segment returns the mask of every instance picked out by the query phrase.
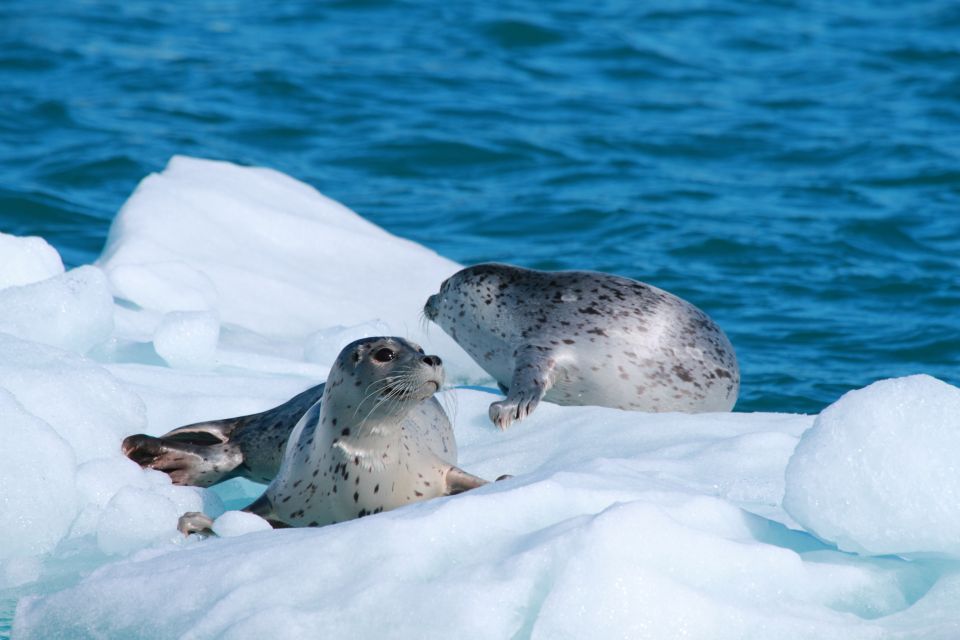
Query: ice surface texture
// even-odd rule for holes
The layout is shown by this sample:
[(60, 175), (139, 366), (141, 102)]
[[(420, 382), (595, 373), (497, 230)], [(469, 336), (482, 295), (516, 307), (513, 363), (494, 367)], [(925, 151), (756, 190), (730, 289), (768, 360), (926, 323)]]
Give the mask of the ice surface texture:
[[(781, 506), (788, 460), (814, 417), (777, 414), (651, 415), (598, 408), (545, 405), (506, 435), (491, 427), (485, 414), (494, 392), (464, 387), (440, 394), (454, 421), (462, 466), (484, 477), (516, 476), (467, 493), (320, 529), (265, 531), (262, 519), (233, 512), (216, 519), (217, 539), (184, 539), (175, 532), (177, 515), (192, 509), (220, 516), (224, 500), (241, 506), (263, 488), (235, 481), (211, 490), (172, 486), (164, 474), (142, 470), (119, 453), (121, 438), (133, 432), (159, 433), (188, 422), (261, 411), (322, 380), (342, 345), (370, 333), (407, 335), (443, 357), (456, 381), (482, 385), (491, 382), (439, 329), (426, 334), (419, 324), (420, 304), (458, 265), (410, 242), (391, 236), (308, 187), (273, 171), (176, 157), (164, 173), (146, 178), (114, 222), (108, 246), (98, 264), (66, 272), (37, 239), (0, 237), (0, 254), (18, 266), (0, 277), (0, 612), (16, 607), (15, 638), (85, 637), (290, 638), (314, 637), (637, 638), (960, 638), (955, 429), (958, 390), (926, 378), (887, 381), (847, 396), (819, 418), (795, 453), (786, 478), (789, 513), (820, 537), (802, 531)], [(911, 553), (910, 561), (876, 553)]]
[(910, 377), (880, 381), (847, 394), (820, 414), (813, 427), (804, 435), (787, 468), (784, 507), (799, 522), (825, 540), (834, 541), (841, 549), (868, 554), (902, 554), (935, 553), (960, 558), (960, 390), (924, 374)]
[(0, 290), (7, 287), (34, 283), (64, 273), (64, 267), (60, 256), (54, 248), (41, 238), (33, 237), (22, 238), (0, 233), (0, 266)]

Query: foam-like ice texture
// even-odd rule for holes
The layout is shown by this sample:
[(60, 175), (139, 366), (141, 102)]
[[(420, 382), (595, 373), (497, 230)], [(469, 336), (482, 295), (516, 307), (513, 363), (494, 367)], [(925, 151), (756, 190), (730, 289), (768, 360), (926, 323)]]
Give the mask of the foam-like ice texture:
[(272, 529), (271, 525), (264, 519), (254, 514), (236, 510), (232, 510), (225, 513), (215, 520), (212, 528), (215, 534), (221, 537), (234, 537), (259, 531), (263, 531)]
[[(849, 395), (823, 414), (804, 438), (787, 475), (788, 503), (794, 516), (822, 537), (861, 551), (917, 553), (910, 559), (844, 553), (800, 529), (782, 507), (786, 464), (814, 417), (777, 414), (647, 414), (545, 403), (528, 419), (501, 433), (486, 418), (495, 391), (461, 387), (438, 394), (453, 419), (462, 468), (483, 477), (515, 476), (466, 493), (323, 528), (268, 531), (257, 516), (223, 510), (221, 498), (237, 509), (259, 496), (262, 486), (233, 480), (210, 490), (175, 486), (159, 471), (143, 471), (119, 452), (123, 436), (137, 431), (157, 434), (186, 423), (263, 411), (322, 381), (342, 344), (372, 333), (400, 333), (443, 357), (449, 380), (482, 383), (488, 377), (438, 329), (425, 336), (419, 324), (420, 305), (458, 265), (377, 228), (302, 183), (268, 170), (176, 157), (164, 172), (144, 180), (113, 225), (101, 266), (119, 303), (107, 305), (101, 272), (91, 267), (1, 291), (15, 321), (0, 329), (0, 637), (16, 602), (13, 637), (361, 638), (365, 637), (815, 639), (906, 638), (952, 640), (960, 637), (956, 456), (956, 390), (926, 378), (892, 381)], [(174, 530), (180, 513), (200, 510), (213, 517), (221, 538), (183, 538)], [(44, 315), (60, 306), (74, 310), (61, 327)]]
[(425, 301), (459, 265), (418, 244), (393, 236), (307, 185), (273, 170), (175, 156), (163, 172), (145, 178), (118, 214), (98, 264), (108, 272), (116, 295), (145, 309), (163, 312), (178, 310), (218, 311), (220, 321), (269, 337), (302, 339), (326, 327), (359, 325), (380, 319), (392, 334), (412, 338), (434, 352), (443, 351), (453, 379), (487, 377), (446, 334), (439, 330), (424, 334), (419, 318)]
[(83, 266), (58, 276), (32, 284), (10, 287), (0, 290), (0, 331), (26, 339), (44, 343), (83, 353), (107, 339), (113, 330), (113, 300), (107, 280), (100, 269), (90, 266)]
[(58, 252), (40, 237), (18, 237), (0, 232), (0, 289), (34, 283), (64, 273), (64, 267)]
[(879, 381), (863, 389), (850, 392), (822, 412), (811, 429), (802, 438), (787, 468), (784, 507), (797, 521), (822, 538), (836, 543), (841, 549), (870, 554), (899, 554), (940, 553), (960, 558), (960, 389), (928, 376), (915, 376)]
[(26, 410), (45, 421), (70, 445), (78, 463), (119, 453), (119, 443), (126, 434), (145, 426), (144, 403), (115, 377), (99, 365), (78, 355), (48, 346), (11, 337), (0, 333), (0, 387), (12, 393)]
[(348, 327), (338, 326), (316, 332), (307, 338), (304, 349), (304, 357), (309, 361), (324, 365), (328, 367), (332, 366), (343, 347), (358, 339), (377, 336), (390, 335), (390, 327), (379, 319), (375, 319), (363, 324)]
[(26, 411), (11, 393), (0, 388), (0, 563), (19, 556), (30, 556), (50, 551), (67, 532), (76, 512), (74, 453), (69, 445), (50, 425)]
[(216, 352), (220, 331), (220, 323), (215, 313), (199, 311), (187, 311), (185, 312), (170, 312), (165, 315), (154, 335), (153, 342), (156, 351), (172, 368), (200, 369), (212, 367), (215, 363)]

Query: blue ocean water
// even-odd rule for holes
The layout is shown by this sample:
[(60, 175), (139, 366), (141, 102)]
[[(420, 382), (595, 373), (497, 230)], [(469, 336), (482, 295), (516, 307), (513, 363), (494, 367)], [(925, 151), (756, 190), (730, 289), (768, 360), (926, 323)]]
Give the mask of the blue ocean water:
[(739, 410), (817, 411), (845, 391), (877, 379), (921, 371), (960, 384), (960, 5), (950, 0), (889, 1), (739, 0), (431, 2), (403, 0), (253, 2), (249, 1), (5, 0), (0, 5), (0, 231), (43, 235), (73, 266), (97, 257), (113, 215), (143, 175), (161, 169), (173, 153), (273, 167), (306, 181), (384, 227), (465, 263), (496, 260), (543, 268), (585, 268), (615, 272), (655, 284), (689, 299), (719, 320), (737, 349), (744, 375)]

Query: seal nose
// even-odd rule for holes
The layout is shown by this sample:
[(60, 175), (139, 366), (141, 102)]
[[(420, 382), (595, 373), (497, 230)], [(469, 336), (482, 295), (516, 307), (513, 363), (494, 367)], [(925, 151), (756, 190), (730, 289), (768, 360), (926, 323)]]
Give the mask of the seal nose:
[(442, 364), (442, 360), (438, 356), (432, 355), (427, 355), (422, 357), (422, 362), (428, 365), (436, 367), (440, 366)]
[(424, 306), (424, 314), (430, 321), (434, 318), (436, 314), (437, 294), (435, 294), (430, 296)]

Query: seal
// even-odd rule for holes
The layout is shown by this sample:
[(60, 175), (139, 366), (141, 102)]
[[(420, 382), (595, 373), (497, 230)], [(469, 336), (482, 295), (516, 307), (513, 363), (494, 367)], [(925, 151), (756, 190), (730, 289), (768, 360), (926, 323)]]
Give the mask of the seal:
[(443, 282), (438, 293), (429, 297), (423, 312), (464, 348), (498, 383), (507, 397), (490, 405), (489, 418), (502, 429), (530, 414), (542, 399), (562, 405), (592, 405), (651, 412), (700, 412), (732, 410), (738, 396), (740, 375), (732, 344), (715, 322), (697, 307), (657, 287), (619, 276), (589, 271), (540, 271), (492, 262), (465, 268)]
[[(142, 434), (131, 435), (123, 440), (122, 452), (143, 467), (163, 471), (170, 476), (174, 484), (206, 487), (237, 477), (265, 484), (269, 483), (279, 470), (287, 442), (298, 421), (311, 407), (322, 399), (326, 384), (319, 384), (302, 392), (283, 404), (263, 412), (231, 418), (200, 422), (176, 428), (159, 437)], [(449, 419), (437, 400), (432, 398), (413, 407), (408, 417), (424, 430), (441, 434), (440, 447), (456, 456), (457, 450)]]
[[(436, 401), (433, 395), (442, 386), (444, 373), (440, 357), (425, 354), (420, 347), (397, 336), (359, 339), (343, 349), (332, 368), (320, 402), (315, 403), (300, 419), (289, 438), (279, 471), (262, 496), (244, 510), (264, 517), (275, 526), (320, 526), (362, 517), (430, 498), (455, 494), (486, 484), (485, 480), (458, 469), (449, 422), (427, 424), (411, 415), (419, 404)], [(192, 512), (181, 517), (179, 528), (185, 533), (207, 531), (212, 521), (202, 513)]]

